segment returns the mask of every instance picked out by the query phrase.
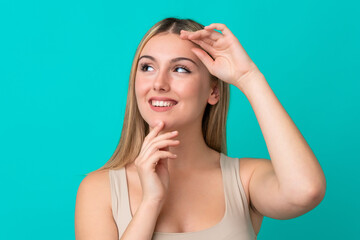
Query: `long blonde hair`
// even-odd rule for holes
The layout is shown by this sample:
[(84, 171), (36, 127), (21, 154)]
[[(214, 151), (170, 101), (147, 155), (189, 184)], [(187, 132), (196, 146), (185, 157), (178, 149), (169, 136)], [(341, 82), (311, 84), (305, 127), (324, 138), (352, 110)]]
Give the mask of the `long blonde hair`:
[[(97, 171), (108, 169), (118, 169), (123, 167), (127, 164), (133, 162), (138, 155), (145, 137), (149, 131), (149, 126), (142, 117), (138, 108), (135, 93), (135, 78), (138, 60), (141, 52), (143, 48), (150, 38), (161, 33), (171, 33), (180, 35), (180, 30), (195, 31), (203, 29), (204, 26), (190, 19), (167, 18), (158, 22), (145, 34), (137, 48), (133, 61), (130, 75), (126, 107), (121, 137), (115, 151), (110, 159), (100, 168)], [(211, 148), (219, 152), (227, 154), (226, 139), (226, 122), (229, 105), (229, 84), (222, 81), (211, 75), (211, 80), (216, 82), (219, 92), (220, 98), (219, 102), (214, 105), (207, 104), (202, 121), (202, 130), (205, 142)]]

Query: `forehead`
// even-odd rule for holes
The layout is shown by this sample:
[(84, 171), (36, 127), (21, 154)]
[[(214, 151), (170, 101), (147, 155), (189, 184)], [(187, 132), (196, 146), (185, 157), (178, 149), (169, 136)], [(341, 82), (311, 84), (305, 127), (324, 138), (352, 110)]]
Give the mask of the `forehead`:
[(160, 56), (158, 57), (165, 56), (170, 56), (168, 55), (175, 56), (173, 55), (179, 56), (179, 55), (191, 57), (196, 58), (196, 55), (190, 49), (196, 46), (196, 45), (190, 41), (181, 39), (179, 35), (170, 33), (164, 33), (166, 34), (161, 34), (153, 36), (145, 45), (140, 55), (149, 54), (147, 55)]

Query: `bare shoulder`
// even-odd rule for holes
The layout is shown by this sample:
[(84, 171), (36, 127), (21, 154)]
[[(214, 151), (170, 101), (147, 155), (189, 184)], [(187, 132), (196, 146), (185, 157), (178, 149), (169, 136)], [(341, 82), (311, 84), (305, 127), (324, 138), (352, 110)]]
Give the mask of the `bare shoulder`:
[(94, 202), (101, 203), (102, 207), (107, 208), (111, 210), (111, 200), (110, 185), (109, 170), (103, 170), (101, 171), (94, 171), (87, 175), (82, 181), (79, 186), (78, 191), (78, 197), (82, 197), (84, 194), (84, 197), (88, 196), (92, 198), (88, 200)]
[(109, 170), (103, 170), (99, 171), (94, 171), (90, 173), (84, 178), (80, 184), (79, 189), (82, 188), (86, 188), (87, 190), (94, 191), (102, 191), (103, 193), (107, 191), (110, 192), (110, 187)]
[(117, 239), (118, 237), (117, 228), (112, 216), (111, 203), (111, 197), (109, 173), (108, 169), (107, 170), (97, 171), (92, 172), (83, 179), (79, 186), (77, 193), (75, 211), (75, 234), (77, 240), (86, 239)]

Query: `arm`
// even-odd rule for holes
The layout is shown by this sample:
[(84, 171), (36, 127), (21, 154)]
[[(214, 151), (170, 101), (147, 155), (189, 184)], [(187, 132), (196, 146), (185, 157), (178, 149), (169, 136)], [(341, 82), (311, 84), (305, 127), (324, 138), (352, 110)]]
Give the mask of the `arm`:
[(266, 216), (279, 219), (286, 219), (295, 217), (303, 214), (309, 211), (319, 204), (324, 197), (326, 186), (326, 182), (324, 174), (314, 154), (296, 126), (280, 103), (268, 84), (263, 75), (257, 69), (246, 76), (246, 84), (237, 86), (245, 94), (254, 110), (264, 137), (270, 155), (271, 161), (263, 159), (257, 161), (259, 162), (253, 173), (249, 183), (249, 191), (252, 204), (257, 211)]
[[(250, 58), (238, 40), (224, 24), (214, 23), (201, 30), (194, 32), (181, 31), (181, 38), (190, 40), (199, 45), (203, 49), (197, 48), (191, 49), (204, 64), (211, 74), (226, 82), (235, 86), (245, 94), (253, 108), (258, 120), (270, 154), (271, 161), (264, 159), (251, 159), (258, 161), (249, 182), (250, 201), (254, 208), (263, 215), (273, 218), (283, 219), (296, 217), (310, 210), (320, 203), (324, 196), (326, 187), (326, 182), (324, 174), (315, 156), (305, 140), (272, 91), (264, 77), (255, 64)], [(221, 30), (221, 34), (214, 30)]]
[(126, 229), (126, 230), (120, 240), (143, 240), (147, 239), (151, 240), (152, 238), (156, 222), (159, 215), (161, 209), (160, 204), (154, 203), (148, 202), (150, 203), (141, 203), (133, 218)]
[[(137, 169), (142, 187), (142, 201), (136, 212), (121, 237), (122, 240), (150, 240), (152, 238), (156, 223), (166, 197), (169, 183), (169, 175), (167, 167), (168, 158), (176, 159), (176, 155), (167, 150), (169, 146), (177, 146), (180, 141), (170, 139), (177, 136), (178, 132), (170, 132), (159, 134), (165, 124), (161, 122), (155, 126), (145, 138), (138, 157), (135, 160), (135, 165)], [(111, 204), (111, 197), (109, 177), (108, 171), (98, 171), (90, 174), (84, 178), (79, 187), (76, 200), (75, 219), (75, 234), (77, 240), (115, 240), (119, 239), (117, 228), (112, 215)]]
[[(75, 235), (77, 240), (118, 240), (119, 238), (117, 227), (112, 215), (109, 182), (108, 170), (103, 172), (93, 172), (84, 178), (79, 187), (77, 195), (75, 213)], [(121, 238), (123, 240), (128, 240), (132, 239), (141, 240), (151, 239), (152, 237), (157, 218), (161, 209), (160, 204), (148, 202), (142, 202)]]

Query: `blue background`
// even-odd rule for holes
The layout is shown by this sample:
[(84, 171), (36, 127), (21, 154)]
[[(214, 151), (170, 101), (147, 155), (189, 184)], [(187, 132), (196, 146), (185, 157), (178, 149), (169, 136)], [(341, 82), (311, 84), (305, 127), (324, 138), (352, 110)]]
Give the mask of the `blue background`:
[[(274, 0), (242, 1), (132, 1), (125, 3), (118, 1), (38, 1), (1, 0), (0, 5), (0, 156), (1, 163), (0, 239), (74, 239), (74, 212), (77, 189), (85, 174), (101, 167), (111, 156), (119, 141), (125, 107), (130, 66), (137, 46), (145, 32), (156, 22), (166, 17), (192, 18), (205, 25), (215, 22), (225, 23), (238, 38), (250, 56), (265, 76), (272, 89), (307, 141), (317, 157), (326, 175), (328, 188), (325, 198), (317, 208), (297, 218), (289, 220), (276, 220), (265, 217), (257, 239), (353, 239), (360, 224), (358, 217), (360, 211), (359, 162), (359, 105), (360, 9), (358, 1), (308, 0), (296, 1)], [(230, 109), (228, 121), (228, 155), (232, 157), (248, 157), (269, 158), (265, 142), (254, 113), (248, 101), (241, 91), (232, 86)]]

